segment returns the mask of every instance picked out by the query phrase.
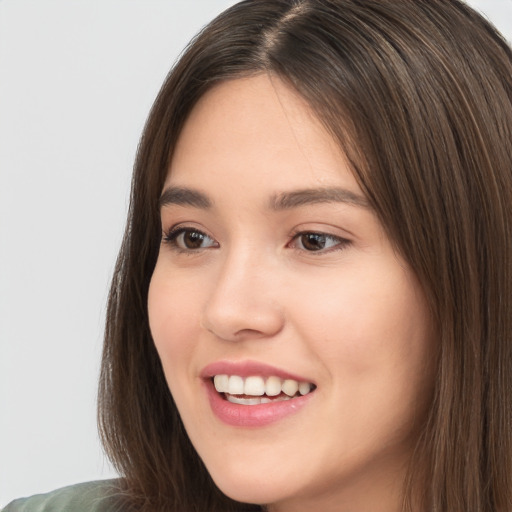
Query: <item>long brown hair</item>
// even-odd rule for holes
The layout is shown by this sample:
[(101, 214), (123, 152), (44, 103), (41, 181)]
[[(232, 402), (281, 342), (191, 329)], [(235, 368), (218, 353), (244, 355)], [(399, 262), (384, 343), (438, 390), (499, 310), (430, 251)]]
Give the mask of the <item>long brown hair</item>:
[(498, 512), (512, 509), (512, 51), (489, 23), (459, 0), (247, 0), (230, 8), (207, 26), (192, 42), (165, 81), (151, 111), (141, 139), (134, 172), (129, 217), (110, 292), (99, 395), (99, 424), (106, 451), (123, 476), (128, 503), (151, 510), (198, 511), (260, 510), (255, 506), (234, 503), (217, 490), (186, 434), (169, 390), (148, 327), (147, 295), (161, 237), (158, 201), (176, 141), (186, 118), (200, 97), (217, 82), (258, 73), (270, 73), (294, 87), (307, 101), (349, 157), (353, 172), (393, 243), (417, 275), (428, 300), (439, 343), (437, 379), (430, 412), (415, 451), (404, 491), (403, 510)]

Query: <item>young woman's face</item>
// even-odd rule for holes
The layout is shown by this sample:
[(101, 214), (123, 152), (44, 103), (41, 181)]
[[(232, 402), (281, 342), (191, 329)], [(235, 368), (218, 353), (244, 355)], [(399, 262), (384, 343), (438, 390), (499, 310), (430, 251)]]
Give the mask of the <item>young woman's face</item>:
[(397, 509), (404, 472), (428, 406), (432, 385), (433, 340), (424, 296), (410, 268), (395, 251), (356, 182), (341, 151), (300, 97), (278, 80), (262, 75), (220, 84), (205, 95), (191, 113), (179, 138), (162, 194), (161, 211), (163, 239), (149, 291), (149, 320), (154, 340), (171, 391), (191, 441), (220, 489), (236, 500), (271, 505), (271, 510), (338, 510), (384, 511)]

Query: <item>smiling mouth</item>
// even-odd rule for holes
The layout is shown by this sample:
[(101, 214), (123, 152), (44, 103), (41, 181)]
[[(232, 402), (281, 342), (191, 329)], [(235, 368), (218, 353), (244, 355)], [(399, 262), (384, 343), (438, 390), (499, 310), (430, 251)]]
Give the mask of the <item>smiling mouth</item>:
[(213, 377), (213, 383), (216, 391), (223, 396), (224, 399), (234, 404), (247, 405), (256, 405), (289, 400), (306, 395), (312, 392), (316, 389), (315, 385), (309, 382), (301, 382), (291, 379), (282, 379), (276, 376), (265, 377), (257, 376), (242, 377), (237, 375), (232, 375), (220, 374)]

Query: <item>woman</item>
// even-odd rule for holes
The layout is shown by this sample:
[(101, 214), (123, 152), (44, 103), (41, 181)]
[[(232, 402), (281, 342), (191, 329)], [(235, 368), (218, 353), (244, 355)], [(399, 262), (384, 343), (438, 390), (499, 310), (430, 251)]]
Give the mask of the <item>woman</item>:
[[(146, 124), (136, 162), (129, 222), (111, 289), (100, 390), (100, 424), (106, 449), (124, 478), (112, 483), (72, 489), (46, 498), (73, 509), (211, 511), (244, 510), (429, 511), (512, 511), (510, 430), (512, 258), (509, 234), (512, 220), (512, 53), (504, 41), (486, 21), (459, 1), (258, 0), (239, 3), (214, 20), (192, 43), (165, 82)], [(35, 510), (30, 500), (6, 510)]]

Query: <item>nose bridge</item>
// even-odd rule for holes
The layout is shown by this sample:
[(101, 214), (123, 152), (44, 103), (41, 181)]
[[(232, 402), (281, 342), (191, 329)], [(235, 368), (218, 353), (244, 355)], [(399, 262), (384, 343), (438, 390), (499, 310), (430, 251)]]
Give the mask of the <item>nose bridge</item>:
[(277, 294), (277, 270), (273, 256), (269, 253), (254, 247), (249, 243), (239, 245), (226, 253), (219, 263), (217, 270), (217, 277), (204, 308), (203, 321), (203, 326), (217, 336), (224, 339), (233, 340), (249, 337), (263, 337), (275, 335), (282, 328), (283, 318), (281, 306)]

